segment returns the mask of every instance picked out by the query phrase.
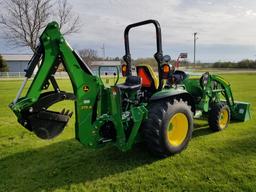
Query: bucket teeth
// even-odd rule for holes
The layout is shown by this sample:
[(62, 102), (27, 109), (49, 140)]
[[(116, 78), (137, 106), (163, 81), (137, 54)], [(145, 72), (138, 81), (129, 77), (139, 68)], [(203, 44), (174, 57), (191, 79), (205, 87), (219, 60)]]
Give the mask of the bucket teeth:
[(63, 111), (60, 112), (60, 114), (69, 116), (70, 118), (73, 114), (72, 110), (70, 113), (70, 110), (66, 110), (65, 108), (61, 110)]
[(72, 110), (69, 114), (69, 115), (71, 118), (73, 114)]
[(60, 113), (61, 114), (63, 115), (65, 113), (65, 109), (64, 107)]
[(64, 115), (68, 115), (70, 110), (67, 110)]

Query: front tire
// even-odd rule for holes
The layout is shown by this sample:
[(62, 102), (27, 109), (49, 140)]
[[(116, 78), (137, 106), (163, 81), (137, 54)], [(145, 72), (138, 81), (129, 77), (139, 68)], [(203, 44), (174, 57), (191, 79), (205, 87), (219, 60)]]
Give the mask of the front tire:
[(193, 114), (189, 106), (183, 101), (172, 100), (172, 102), (166, 101), (157, 101), (150, 104), (149, 108), (149, 112), (148, 119), (144, 121), (142, 129), (142, 135), (147, 146), (150, 151), (159, 156), (164, 157), (172, 155), (180, 152), (186, 148), (192, 136), (193, 126)]
[(223, 103), (214, 103), (211, 108), (208, 119), (209, 124), (210, 128), (214, 131), (221, 131), (228, 127), (228, 126), (230, 119), (230, 111), (229, 106)]

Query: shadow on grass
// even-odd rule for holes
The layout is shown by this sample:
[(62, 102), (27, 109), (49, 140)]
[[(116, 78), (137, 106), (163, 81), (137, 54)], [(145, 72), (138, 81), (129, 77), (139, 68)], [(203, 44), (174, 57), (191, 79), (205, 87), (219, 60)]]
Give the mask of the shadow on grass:
[(45, 147), (13, 155), (0, 160), (1, 170), (1, 175), (3, 176), (0, 181), (0, 191), (30, 191), (53, 190), (62, 187), (68, 187), (72, 184), (77, 183), (84, 183), (106, 177), (133, 169), (144, 164), (149, 164), (157, 159), (148, 154), (142, 145), (138, 145), (131, 151), (124, 153), (113, 147), (108, 146), (104, 148), (96, 150), (92, 150), (84, 147), (80, 143), (73, 139), (51, 144)]
[[(0, 159), (0, 173), (1, 177), (0, 182), (0, 191), (52, 191), (59, 188), (67, 188), (69, 191), (69, 187), (74, 184), (90, 182), (134, 169), (143, 165), (155, 162), (157, 158), (148, 153), (143, 144), (137, 145), (130, 151), (123, 153), (116, 148), (111, 146), (95, 150), (86, 148), (74, 139), (70, 139), (56, 143), (49, 142), (47, 146), (19, 153)], [(206, 135), (213, 132), (207, 130), (208, 125), (199, 125), (195, 124), (194, 137)]]
[(209, 128), (209, 127), (208, 123), (194, 123), (194, 125), (193, 136), (191, 137), (198, 137), (207, 135), (215, 133)]
[[(206, 122), (198, 121), (200, 122), (195, 122), (194, 124), (193, 137), (198, 137), (207, 135), (216, 133), (218, 133), (212, 130), (211, 129), (209, 126), (210, 125)], [(231, 124), (235, 124), (240, 122), (231, 121), (229, 124), (229, 127)]]
[[(0, 159), (0, 191), (52, 191), (56, 189), (63, 188), (70, 190), (70, 185), (91, 182), (115, 175), (124, 172), (133, 170), (141, 166), (155, 162), (157, 158), (151, 156), (147, 151), (143, 145), (137, 145), (131, 151), (123, 153), (114, 147), (108, 146), (107, 147), (95, 150), (89, 149), (83, 146), (74, 139), (70, 139), (56, 143), (50, 144), (44, 147), (19, 153)], [(235, 154), (243, 153), (248, 154), (252, 153), (252, 147), (248, 146), (256, 146), (255, 134), (254, 137), (247, 140), (236, 139), (225, 146), (225, 149), (214, 149), (215, 153), (218, 154), (224, 151), (232, 152)], [(204, 136), (213, 133), (207, 124), (203, 123), (195, 123), (193, 137)], [(255, 147), (253, 147), (253, 151), (255, 155)]]

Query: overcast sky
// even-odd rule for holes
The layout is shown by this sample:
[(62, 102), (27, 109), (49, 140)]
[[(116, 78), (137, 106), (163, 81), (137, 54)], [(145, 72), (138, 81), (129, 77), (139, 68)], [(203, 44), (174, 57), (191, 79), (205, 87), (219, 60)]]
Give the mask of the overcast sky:
[[(104, 42), (106, 50), (106, 56), (117, 57), (124, 56), (123, 35), (123, 31), (126, 25), (131, 23), (149, 19), (155, 19), (160, 22), (162, 30), (163, 46), (164, 54), (169, 54), (172, 58), (176, 58), (180, 52), (188, 52), (189, 60), (193, 61), (193, 33), (198, 31), (197, 50), (197, 60), (204, 62), (212, 62), (220, 60), (228, 60), (235, 61), (247, 58), (252, 59), (256, 59), (256, 1), (252, 0), (233, 0), (228, 1), (218, 0), (215, 1), (199, 0), (105, 0), (70, 0), (73, 6), (74, 11), (80, 16), (82, 27), (81, 32), (67, 37), (71, 45), (75, 49), (90, 48), (96, 49), (101, 57), (102, 52), (101, 48)], [(130, 35), (132, 54), (133, 58), (153, 56), (155, 50), (155, 34), (153, 26), (149, 25), (131, 31)], [(0, 53), (28, 52), (24, 49), (15, 49), (8, 47), (8, 43), (1, 39)]]

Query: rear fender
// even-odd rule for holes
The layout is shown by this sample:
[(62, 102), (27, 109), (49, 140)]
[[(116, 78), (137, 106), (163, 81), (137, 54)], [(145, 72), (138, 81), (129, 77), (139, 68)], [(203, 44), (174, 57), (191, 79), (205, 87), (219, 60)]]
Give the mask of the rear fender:
[(192, 112), (195, 114), (195, 103), (194, 99), (191, 94), (186, 91), (187, 90), (179, 89), (172, 88), (170, 89), (164, 89), (160, 91), (157, 92), (151, 96), (150, 101), (152, 102), (160, 100), (166, 100), (166, 99), (170, 100), (177, 99), (177, 100), (182, 99), (183, 101), (187, 101), (188, 105), (192, 106), (191, 107)]

